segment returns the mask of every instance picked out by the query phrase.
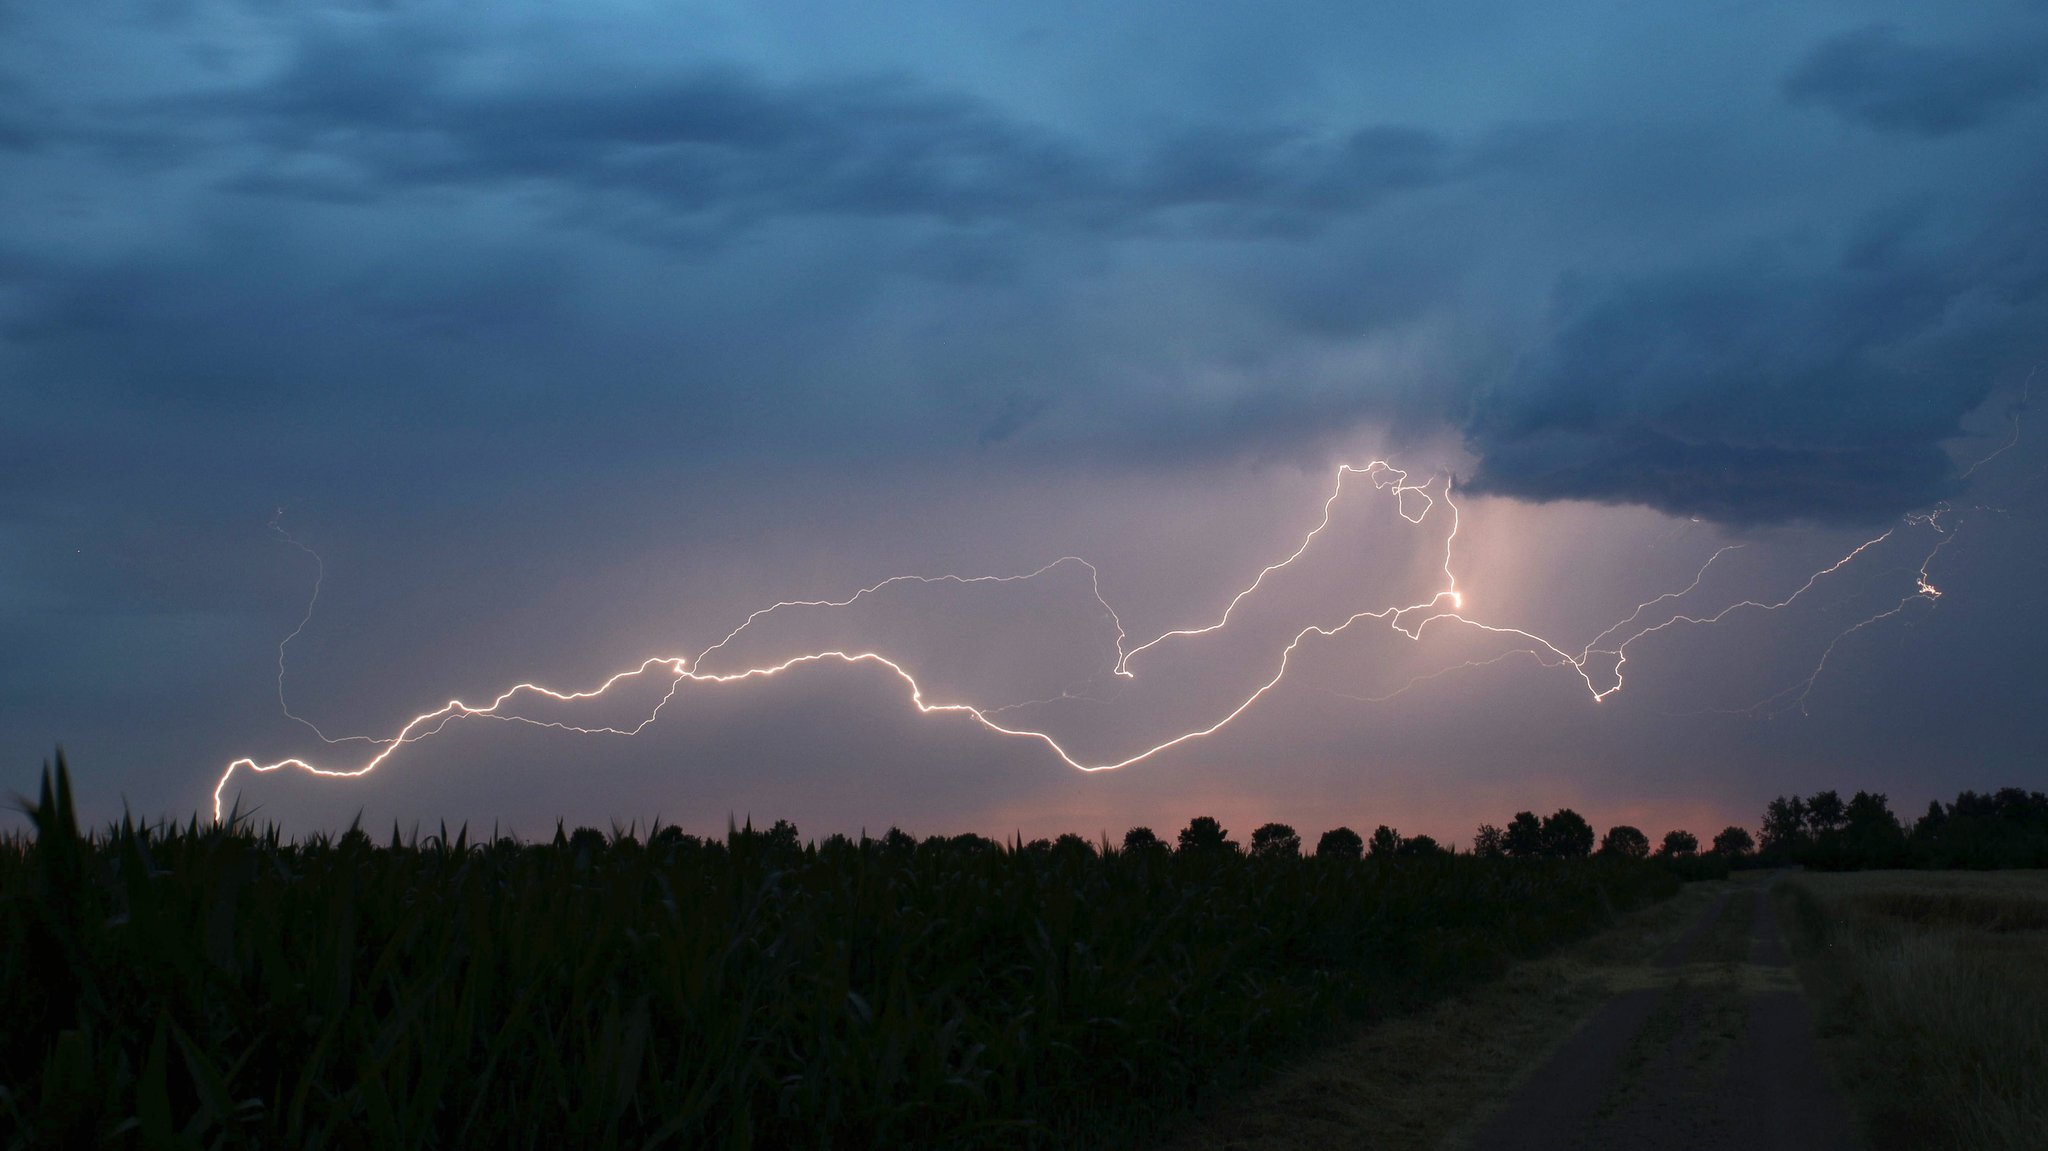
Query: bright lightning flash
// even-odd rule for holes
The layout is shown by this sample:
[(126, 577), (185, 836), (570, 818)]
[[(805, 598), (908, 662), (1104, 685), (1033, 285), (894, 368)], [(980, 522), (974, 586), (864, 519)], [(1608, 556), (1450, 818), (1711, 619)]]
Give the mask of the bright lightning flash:
[[(1225, 728), (1281, 683), (1297, 650), (1312, 637), (1331, 638), (1365, 621), (1381, 622), (1415, 642), (1432, 626), (1465, 628), (1508, 638), (1523, 645), (1490, 660), (1470, 662), (1415, 678), (1393, 696), (1450, 671), (1495, 664), (1515, 654), (1529, 654), (1545, 667), (1571, 667), (1596, 703), (1621, 691), (1629, 646), (1644, 637), (1682, 624), (1707, 627), (1741, 611), (1776, 612), (1796, 602), (1819, 583), (1907, 529), (1929, 529), (1940, 536), (1920, 565), (1916, 588), (1891, 609), (1848, 628), (1834, 638), (1807, 679), (1756, 705), (1760, 708), (1791, 696), (1802, 706), (1836, 646), (1849, 635), (1902, 611), (1913, 601), (1932, 604), (1941, 596), (1927, 570), (1954, 535), (1940, 520), (1947, 509), (1916, 517), (1857, 546), (1780, 600), (1743, 599), (1706, 615), (1659, 609), (1694, 592), (1718, 559), (1741, 545), (1724, 546), (1709, 556), (1686, 587), (1645, 601), (1575, 652), (1531, 631), (1469, 617), (1452, 562), (1460, 518), (1447, 476), (1410, 484), (1408, 473), (1379, 459), (1363, 465), (1340, 465), (1319, 521), (1288, 556), (1265, 567), (1209, 624), (1172, 630), (1132, 647), (1121, 620), (1101, 592), (1099, 573), (1089, 561), (1068, 555), (1028, 573), (998, 576), (895, 576), (864, 588), (843, 599), (782, 601), (755, 611), (717, 642), (693, 656), (657, 656), (615, 673), (590, 689), (564, 692), (535, 682), (516, 682), (482, 705), (456, 699), (414, 716), (389, 737), (330, 737), (284, 705), (284, 648), (306, 628), (319, 593), (318, 578), (304, 618), (278, 647), (279, 705), (328, 745), (361, 741), (381, 749), (355, 766), (322, 766), (297, 757), (267, 762), (245, 757), (229, 763), (213, 790), (214, 819), (221, 820), (226, 788), (239, 770), (265, 775), (288, 767), (326, 778), (357, 778), (377, 770), (401, 749), (436, 735), (458, 719), (492, 719), (586, 734), (636, 735), (654, 722), (685, 684), (706, 687), (767, 678), (809, 664), (871, 665), (900, 680), (916, 713), (964, 715), (995, 735), (1037, 741), (1068, 766), (1084, 772), (1112, 771), (1138, 763)], [(1113, 675), (1133, 679), (1137, 657), (1166, 642), (1218, 632), (1228, 626), (1236, 609), (1272, 576), (1300, 560), (1326, 530), (1353, 476), (1368, 481), (1372, 492), (1390, 495), (1402, 520), (1419, 529), (1443, 506), (1442, 586), (1420, 601), (1360, 610), (1334, 624), (1303, 627), (1282, 647), (1267, 679), (1212, 721), (1110, 761), (1080, 760), (1050, 732), (1001, 722), (995, 717), (1020, 705), (985, 707), (958, 701), (934, 702), (905, 666), (878, 651), (820, 650), (761, 665), (718, 672), (705, 666), (762, 618), (788, 608), (843, 608), (897, 584), (970, 584), (1026, 582), (1068, 565), (1086, 568), (1094, 597), (1117, 632)], [(629, 727), (587, 727), (523, 716), (513, 709), (517, 700), (539, 698), (570, 704), (603, 696), (619, 683), (653, 674), (669, 677), (667, 688), (645, 717)], [(1604, 668), (1611, 660), (1611, 682), (1602, 687), (1587, 667), (1597, 659)], [(289, 543), (311, 551), (272, 523)]]

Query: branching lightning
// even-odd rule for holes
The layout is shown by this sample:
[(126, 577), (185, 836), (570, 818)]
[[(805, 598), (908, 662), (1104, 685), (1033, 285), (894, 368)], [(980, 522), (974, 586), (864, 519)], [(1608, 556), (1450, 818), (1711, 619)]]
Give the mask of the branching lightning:
[[(1468, 661), (1419, 676), (1389, 695), (1357, 698), (1379, 703), (1454, 671), (1489, 666), (1526, 653), (1546, 668), (1571, 667), (1595, 703), (1619, 693), (1630, 647), (1641, 639), (1681, 625), (1710, 627), (1741, 611), (1776, 612), (1787, 608), (1827, 579), (1904, 531), (1931, 531), (1939, 537), (1920, 564), (1916, 587), (1892, 607), (1841, 631), (1823, 652), (1809, 676), (1756, 704), (1752, 711), (1803, 705), (1838, 645), (1851, 635), (1906, 610), (1914, 601), (1931, 605), (1941, 596), (1928, 571), (1955, 531), (1941, 521), (1946, 508), (1915, 517), (1857, 545), (1781, 599), (1742, 599), (1710, 613), (1685, 613), (1670, 606), (1696, 592), (1718, 560), (1743, 545), (1725, 545), (1706, 558), (1688, 585), (1644, 601), (1575, 651), (1525, 628), (1487, 622), (1462, 613), (1466, 602), (1453, 563), (1461, 516), (1447, 475), (1412, 484), (1408, 473), (1380, 459), (1362, 465), (1340, 465), (1318, 521), (1285, 558), (1265, 566), (1208, 624), (1174, 629), (1133, 646), (1122, 620), (1102, 592), (1099, 569), (1079, 556), (1063, 556), (1030, 572), (1007, 575), (896, 575), (841, 598), (781, 601), (754, 611), (722, 638), (694, 655), (652, 656), (583, 690), (561, 690), (530, 681), (515, 683), (481, 705), (454, 699), (412, 717), (389, 737), (330, 737), (284, 703), (285, 648), (308, 627), (325, 574), (321, 565), (305, 615), (278, 647), (278, 696), (286, 714), (306, 726), (328, 745), (364, 741), (380, 749), (354, 766), (322, 766), (298, 757), (266, 762), (244, 757), (228, 764), (213, 789), (214, 817), (220, 820), (227, 787), (239, 771), (263, 774), (289, 768), (327, 778), (357, 778), (374, 772), (402, 749), (440, 733), (458, 719), (489, 719), (585, 734), (636, 735), (655, 722), (684, 686), (708, 687), (769, 678), (811, 664), (870, 665), (899, 680), (917, 715), (963, 715), (994, 735), (1037, 742), (1066, 765), (1084, 772), (1114, 772), (1225, 729), (1282, 683), (1298, 650), (1309, 640), (1335, 637), (1363, 622), (1377, 622), (1418, 643), (1431, 628), (1462, 628), (1506, 638), (1517, 646), (1490, 659)], [(1111, 760), (1080, 759), (1051, 732), (998, 719), (1027, 704), (984, 706), (962, 701), (936, 701), (902, 663), (876, 650), (817, 650), (756, 666), (717, 669), (714, 665), (745, 632), (776, 612), (799, 608), (845, 608), (897, 585), (998, 584), (1036, 580), (1066, 566), (1087, 571), (1093, 596), (1116, 635), (1112, 675), (1133, 680), (1136, 658), (1162, 644), (1215, 633), (1228, 627), (1238, 606), (1261, 591), (1268, 578), (1301, 560), (1330, 525), (1351, 476), (1370, 480), (1372, 492), (1391, 495), (1402, 521), (1421, 529), (1442, 504), (1442, 584), (1422, 599), (1356, 611), (1335, 623), (1300, 627), (1280, 649), (1263, 681), (1212, 720)], [(666, 687), (647, 714), (629, 726), (586, 726), (522, 715), (515, 707), (522, 698), (571, 704), (602, 697), (619, 684), (649, 676), (666, 677)], [(281, 538), (320, 560), (318, 554), (272, 522)], [(1588, 668), (1613, 662), (1605, 685)], [(1067, 691), (1054, 699), (1078, 698)]]

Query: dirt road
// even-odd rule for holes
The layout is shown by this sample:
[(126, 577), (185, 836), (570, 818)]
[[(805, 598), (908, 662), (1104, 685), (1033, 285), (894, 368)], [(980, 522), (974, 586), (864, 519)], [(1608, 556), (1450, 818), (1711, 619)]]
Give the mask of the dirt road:
[(1720, 1149), (1825, 1151), (1858, 1147), (1848, 1106), (1822, 1068), (1809, 1004), (1794, 977), (1766, 884), (1721, 894), (1675, 942), (1599, 1008), (1483, 1122), (1471, 1145), (1495, 1151), (1538, 1151), (1655, 1146), (1662, 1151), (1716, 1151)]

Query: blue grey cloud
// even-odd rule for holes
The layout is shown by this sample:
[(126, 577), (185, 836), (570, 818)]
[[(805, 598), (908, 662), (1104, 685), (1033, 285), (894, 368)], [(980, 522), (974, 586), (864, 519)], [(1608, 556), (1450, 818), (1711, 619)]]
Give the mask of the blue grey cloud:
[(1969, 46), (1910, 44), (1891, 26), (1875, 25), (1837, 35), (1817, 45), (1783, 81), (1784, 95), (1794, 103), (1820, 105), (1849, 120), (1883, 131), (1941, 137), (1977, 128), (2040, 92), (2043, 70), (2040, 41)]
[[(1309, 457), (1364, 426), (1463, 431), (1482, 485), (1509, 495), (1631, 502), (1734, 521), (1889, 514), (1949, 490), (1942, 441), (2018, 359), (2039, 313), (2041, 210), (2009, 192), (2041, 128), (2013, 111), (2035, 73), (2009, 51), (1917, 48), (1888, 27), (1823, 38), (1793, 68), (1786, 92), (1917, 131), (1983, 125), (1984, 162), (1897, 181), (1892, 157), (1827, 154), (1800, 118), (1670, 122), (1617, 72), (1614, 104), (1642, 109), (1623, 123), (1606, 107), (1490, 105), (1490, 121), (1353, 99), (1094, 125), (978, 89), (973, 75), (856, 58), (820, 72), (704, 53), (627, 68), (543, 40), (496, 42), (457, 11), (274, 20), (265, 52), (160, 55), (149, 95), (109, 88), (88, 98), (24, 61), (6, 70), (33, 150), (13, 153), (24, 199), (8, 238), (35, 274), (14, 279), (0, 322), (20, 378), (62, 380), (75, 401), (216, 420), (220, 439), (303, 468), (367, 434), (424, 477), (440, 460), (516, 460), (546, 470), (562, 442), (602, 443), (623, 460), (664, 451), (1002, 452), (1007, 459)], [(92, 231), (122, 214), (151, 228)]]
[(237, 190), (358, 203), (424, 189), (544, 182), (598, 198), (590, 222), (623, 199), (697, 239), (785, 216), (917, 217), (959, 227), (998, 225), (1091, 231), (1312, 232), (1398, 192), (1427, 186), (1448, 176), (1446, 142), (1420, 128), (1370, 125), (1325, 133), (1290, 128), (1237, 133), (1198, 129), (1124, 155), (1095, 147), (969, 95), (891, 73), (774, 82), (733, 64), (691, 64), (655, 78), (579, 72), (527, 85), (463, 86), (450, 80), (463, 50), (444, 35), (398, 25), (376, 36), (309, 35), (279, 72), (254, 86), (197, 95), (141, 114), (159, 116), (170, 135), (207, 120), (258, 140), (265, 151), (227, 183)]
[(1559, 298), (1555, 328), (1541, 353), (1527, 357), (1505, 382), (1480, 394), (1466, 433), (1482, 461), (1474, 482), (1483, 489), (1531, 498), (1579, 498), (1644, 504), (1674, 513), (1737, 523), (1786, 519), (1873, 520), (1929, 505), (1954, 493), (1959, 471), (1941, 442), (1960, 434), (1962, 418), (1986, 401), (2001, 365), (2035, 352), (2036, 333), (2048, 330), (2048, 225), (2020, 213), (1969, 241), (1918, 247), (1914, 234), (1927, 226), (1918, 212), (1882, 212), (1849, 236), (1837, 261), (1817, 266), (1790, 265), (1772, 253), (1568, 291)]

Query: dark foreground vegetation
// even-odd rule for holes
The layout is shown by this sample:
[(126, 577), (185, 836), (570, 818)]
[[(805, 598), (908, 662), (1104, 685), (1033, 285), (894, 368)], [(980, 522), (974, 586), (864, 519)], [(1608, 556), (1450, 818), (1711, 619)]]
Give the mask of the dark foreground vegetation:
[(1200, 819), (1174, 850), (1148, 833), (1123, 846), (890, 836), (803, 845), (787, 825), (705, 841), (664, 829), (646, 839), (584, 832), (533, 845), (443, 833), (377, 845), (360, 832), (298, 844), (236, 826), (77, 829), (62, 763), (32, 810), (34, 833), (0, 849), (0, 1126), (8, 1146), (798, 1146), (1122, 1146), (1196, 1099), (1359, 1019), (1438, 998), (1676, 890), (1672, 870), (1625, 856), (1520, 859), (1392, 848), (1368, 855), (1350, 832), (1313, 857), (1272, 831), (1245, 853)]

